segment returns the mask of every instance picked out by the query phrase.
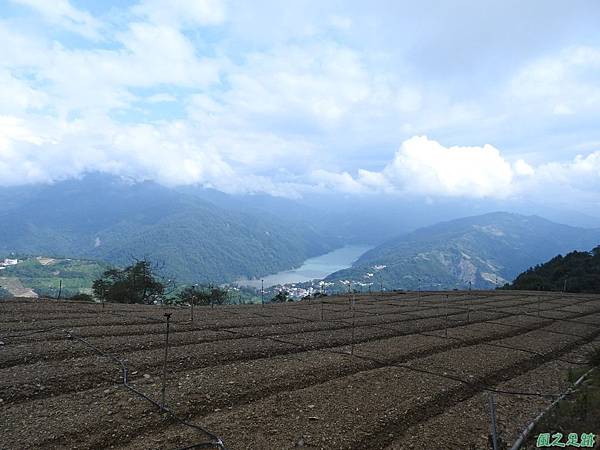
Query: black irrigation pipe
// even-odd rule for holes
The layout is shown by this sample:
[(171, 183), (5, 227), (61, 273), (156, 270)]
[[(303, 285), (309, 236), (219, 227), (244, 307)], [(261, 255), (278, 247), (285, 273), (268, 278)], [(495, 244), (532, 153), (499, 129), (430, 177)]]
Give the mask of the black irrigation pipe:
[[(501, 348), (518, 351), (544, 357), (548, 355), (534, 350), (529, 350), (527, 349), (501, 344), (488, 343), (484, 342), (477, 345)], [(560, 358), (556, 358), (553, 360), (563, 362), (568, 364), (579, 365), (589, 365), (585, 362), (572, 361)], [(465, 344), (469, 345), (467, 340), (455, 337), (446, 337), (449, 339), (465, 343)], [(424, 336), (437, 337), (441, 337), (434, 334), (422, 333), (417, 333)], [(539, 329), (535, 329), (530, 331), (545, 331), (541, 328)], [(580, 338), (585, 336), (572, 335)], [(524, 327), (525, 332), (529, 332), (525, 329)]]
[[(480, 383), (476, 383), (446, 374), (442, 374), (424, 369), (419, 369), (412, 366), (400, 363), (389, 364), (379, 359), (362, 356), (355, 354), (349, 355), (348, 353), (335, 351), (330, 349), (315, 349), (318, 351), (345, 355), (346, 356), (355, 357), (375, 363), (383, 367), (399, 367), (448, 379), (462, 383), (484, 391), (507, 395), (528, 396), (533, 396), (545, 398), (559, 397), (563, 394), (544, 394), (532, 392), (502, 390), (487, 386)], [(301, 347), (300, 344), (271, 337), (253, 336), (248, 335), (245, 337), (251, 337), (262, 340), (269, 340), (294, 346)], [(529, 351), (537, 356), (547, 356), (537, 352)], [(564, 319), (546, 318), (554, 322), (563, 320)], [(244, 334), (239, 332), (229, 331), (232, 333)], [(559, 358), (553, 358), (552, 361), (559, 360)], [(585, 337), (574, 335), (581, 339)], [(422, 333), (413, 333), (417, 335)], [(524, 350), (515, 348), (515, 350)], [(583, 342), (582, 346), (586, 344)], [(569, 361), (562, 361), (569, 363)]]
[[(101, 355), (115, 361), (123, 369), (123, 384), (133, 392), (169, 414), (174, 419), (180, 423), (203, 433), (211, 438), (212, 442), (201, 443), (182, 448), (181, 450), (217, 447), (223, 450), (225, 450), (224, 444), (220, 438), (206, 429), (188, 422), (180, 418), (172, 411), (165, 406), (158, 403), (128, 383), (128, 369), (124, 362), (113, 355), (105, 352), (94, 346), (83, 338), (75, 335), (71, 332), (67, 332), (68, 337), (76, 339), (83, 343), (94, 350)], [(465, 380), (459, 377), (446, 374), (442, 374), (429, 370), (416, 368), (410, 365), (398, 363), (394, 364), (390, 364), (375, 358), (371, 358), (355, 354), (350, 357), (355, 357), (373, 362), (383, 367), (394, 366), (449, 379), (476, 388), (486, 391), (500, 394), (524, 396), (534, 396), (546, 398), (550, 397), (559, 397), (564, 394), (545, 394), (529, 392), (502, 390)], [(227, 332), (241, 335), (245, 337), (272, 341), (294, 346), (301, 347), (299, 344), (271, 337), (254, 336), (243, 333), (237, 331), (225, 330)], [(559, 321), (567, 321), (569, 320), (544, 317), (554, 322)], [(317, 351), (325, 351), (333, 353), (342, 353), (327, 349), (317, 349)], [(57, 327), (52, 327), (44, 330), (37, 330), (31, 334), (50, 330)], [(541, 356), (546, 356), (538, 352), (526, 351)], [(507, 347), (515, 350), (524, 351), (523, 349)], [(310, 323), (314, 321), (310, 319), (303, 319)], [(497, 313), (500, 311), (492, 311)], [(159, 322), (164, 322), (153, 319)]]
[[(125, 314), (114, 311), (104, 311), (104, 313), (126, 318), (133, 317), (141, 319), (145, 321), (158, 324), (165, 323), (164, 319), (159, 319), (145, 316)], [(62, 326), (53, 326), (32, 331), (27, 333), (8, 335), (3, 336), (3, 338), (18, 338), (49, 331), (55, 329), (62, 328)], [(428, 305), (414, 311), (406, 311), (405, 313), (411, 316), (415, 316), (412, 313), (419, 311), (436, 310), (445, 308), (441, 305)], [(341, 312), (346, 310), (345, 306), (345, 302), (325, 301), (315, 304), (339, 305), (344, 307), (341, 309), (327, 309), (328, 312)], [(294, 316), (287, 314), (283, 318), (291, 318), (298, 321), (313, 322), (323, 322), (320, 320)], [(376, 313), (359, 309), (360, 312), (366, 315), (384, 316), (398, 313)], [(340, 322), (349, 325), (345, 318), (330, 319), (324, 320), (326, 322)], [(253, 314), (265, 318), (274, 318), (274, 316), (262, 313), (251, 312)], [(494, 296), (479, 296), (481, 297), (470, 298), (467, 300), (481, 300), (490, 298)], [(489, 309), (477, 308), (477, 311), (492, 312), (500, 312), (493, 309)], [(204, 328), (195, 328), (187, 331), (192, 331), (213, 330), (209, 327)], [(484, 302), (477, 303), (477, 305), (492, 303), (498, 300), (488, 300)], [(580, 301), (574, 304), (584, 303), (595, 300), (594, 298)], [(537, 300), (518, 305), (521, 306), (537, 303)], [(463, 309), (467, 308), (466, 306), (454, 305), (452, 306), (458, 309)], [(433, 318), (438, 316), (428, 317), (419, 317), (411, 320)], [(400, 306), (395, 303), (387, 302), (386, 305), (393, 306)], [(188, 321), (182, 321), (172, 322), (175, 324), (184, 324)], [(67, 302), (70, 303), (78, 303), (90, 305), (90, 302)], [(529, 296), (520, 296), (516, 298), (529, 298)], [(521, 313), (524, 315), (534, 316), (534, 314)], [(552, 312), (555, 308), (544, 310)], [(310, 311), (310, 306), (303, 310)], [(377, 302), (372, 305), (377, 305), (382, 303)], [(451, 315), (457, 315), (460, 313), (454, 313)], [(432, 293), (430, 296), (438, 295)], [(454, 301), (463, 301), (462, 300), (451, 300)], [(509, 314), (504, 311), (503, 314)], [(411, 300), (409, 299), (400, 299), (403, 300)], [(97, 316), (89, 316), (91, 318)], [(236, 313), (236, 311), (229, 311)]]
[(50, 331), (56, 329), (61, 328), (63, 327), (55, 326), (51, 326), (53, 327), (49, 327), (41, 329), (37, 329), (34, 331), (23, 333), (18, 334), (6, 335), (1, 336), (2, 339), (9, 338), (19, 338), (36, 334)]
[[(291, 318), (299, 321), (290, 323), (313, 322), (323, 322), (321, 320), (295, 316), (287, 314), (281, 317), (284, 318)], [(399, 321), (400, 322), (405, 322), (422, 319), (429, 319), (438, 317), (440, 316), (424, 317), (416, 316), (410, 312), (406, 312), (411, 318), (407, 320)], [(324, 322), (337, 323), (342, 323), (349, 327), (351, 327), (346, 318), (339, 318), (333, 319), (324, 320)], [(487, 309), (479, 308), (475, 311), (492, 312), (505, 315), (507, 317), (515, 314), (491, 309)], [(420, 310), (434, 310), (444, 309), (446, 305), (428, 305)], [(335, 309), (327, 310), (330, 312), (341, 312), (345, 310), (345, 303), (323, 302), (324, 304), (344, 306), (344, 308), (339, 310)], [(200, 331), (204, 330), (215, 331), (224, 331), (224, 329), (218, 329), (208, 326), (185, 331)], [(358, 309), (358, 312), (368, 315), (383, 316), (396, 313), (388, 313), (382, 314)], [(271, 319), (276, 316), (262, 313), (253, 312), (251, 313), (260, 317)], [(164, 320), (138, 316), (134, 316), (157, 323), (164, 323)], [(482, 300), (490, 298), (492, 296), (479, 296), (481, 297), (469, 298), (467, 300)], [(250, 338), (252, 337), (256, 338), (257, 336), (251, 335), (247, 335), (238, 331), (237, 334)], [(484, 302), (478, 303), (478, 305), (490, 303), (498, 300), (487, 300)], [(535, 300), (518, 306), (522, 306), (537, 303), (537, 299)], [(458, 309), (466, 309), (466, 306), (452, 305)], [(363, 326), (369, 326), (378, 327), (383, 329), (385, 328), (374, 324), (372, 325), (360, 325)], [(111, 312), (113, 314), (125, 317), (128, 315)], [(577, 304), (592, 301), (587, 299), (576, 303)], [(174, 323), (177, 324), (187, 323), (187, 321), (179, 321)], [(272, 326), (283, 324), (282, 322), (270, 324)], [(519, 296), (516, 298), (530, 298), (527, 296)], [(556, 308), (548, 309), (545, 311), (554, 311)], [(461, 313), (453, 312), (452, 315), (455, 316)], [(544, 317), (548, 319), (557, 320), (560, 320), (558, 319)], [(531, 314), (529, 315), (537, 317), (536, 315)], [(486, 321), (478, 321), (478, 323), (484, 322)], [(527, 315), (525, 312), (520, 314)]]
[[(506, 314), (510, 317), (514, 316), (519, 315), (541, 319), (549, 320), (553, 322), (562, 322), (594, 327), (600, 327), (600, 324), (593, 323), (589, 322), (582, 322), (575, 319), (575, 318), (580, 317), (585, 317), (586, 315), (599, 314), (600, 310), (598, 309), (591, 312), (577, 313), (574, 317), (568, 318), (558, 318), (534, 314), (523, 313), (513, 314), (496, 310), (481, 310), (481, 309), (477, 311), (490, 312), (494, 312), (499, 313)], [(516, 326), (516, 325), (500, 323), (494, 321), (498, 319), (493, 319), (488, 322), (491, 323), (508, 326)], [(558, 334), (562, 334), (571, 335), (570, 333), (555, 331), (547, 330), (548, 332), (552, 332)], [(554, 311), (556, 310), (550, 309), (546, 311)]]
[[(418, 369), (409, 365), (398, 363), (389, 364), (379, 359), (358, 355), (355, 353), (351, 355), (345, 352), (341, 352), (329, 349), (315, 349), (318, 351), (337, 354), (354, 357), (375, 363), (382, 367), (400, 367), (419, 372), (450, 379), (471, 386), (478, 387), (482, 390), (497, 393), (511, 395), (532, 396), (543, 397), (543, 398), (560, 396), (562, 394), (544, 394), (529, 392), (511, 391), (495, 389), (481, 384), (482, 383), (475, 383), (456, 377), (422, 369)], [(295, 343), (278, 339), (267, 337), (255, 337), (258, 339), (265, 339), (300, 347), (300, 345)]]
[(154, 400), (141, 391), (129, 384), (128, 375), (129, 371), (127, 365), (121, 360), (114, 355), (106, 352), (95, 346), (83, 338), (76, 335), (70, 331), (66, 331), (68, 339), (76, 339), (92, 349), (102, 356), (112, 360), (118, 364), (122, 370), (122, 380), (124, 386), (136, 394), (157, 407), (160, 411), (164, 411), (173, 419), (179, 423), (194, 429), (207, 435), (212, 440), (209, 442), (205, 442), (187, 447), (185, 449), (206, 448), (212, 448), (216, 447), (222, 450), (226, 450), (224, 443), (217, 435), (197, 425), (191, 423), (179, 417), (170, 409)]
[[(561, 335), (580, 338), (585, 336), (577, 334), (541, 328), (531, 331), (537, 331), (545, 333)], [(480, 323), (487, 323), (502, 326), (508, 327), (521, 328), (521, 326), (517, 325), (501, 323), (494, 320), (490, 320), (488, 321), (483, 321)], [(600, 328), (600, 324), (585, 323), (585, 325), (593, 327)], [(595, 345), (591, 342), (584, 345), (589, 345), (596, 349)], [(547, 319), (548, 320), (565, 320), (563, 319)]]
[[(235, 331), (228, 329), (220, 329), (223, 331), (241, 336), (244, 338), (252, 338), (262, 340), (268, 340), (304, 349), (304, 347), (300, 344), (282, 339), (271, 336), (265, 336), (251, 335), (237, 331)], [(378, 325), (362, 325), (378, 328), (389, 331), (399, 331), (394, 329), (389, 328)], [(503, 315), (510, 318), (511, 314), (506, 312), (501, 312), (493, 310), (487, 310), (484, 312), (492, 312)], [(299, 319), (310, 323), (315, 322), (320, 322), (320, 320), (307, 318)], [(566, 319), (546, 318), (545, 319), (555, 322)], [(333, 320), (326, 320), (326, 322), (331, 322), (344, 321), (344, 319), (337, 319)], [(472, 323), (486, 323), (487, 321), (475, 321)], [(327, 349), (314, 349), (317, 351), (330, 351)], [(530, 352), (539, 356), (543, 355), (536, 352), (530, 351)], [(434, 307), (430, 309), (443, 309), (444, 305), (437, 308)], [(528, 351), (518, 348), (514, 348), (514, 350), (519, 350), (527, 352)], [(408, 319), (408, 321), (420, 319), (418, 318)], [(576, 335), (572, 335), (581, 339), (582, 336)], [(417, 332), (407, 334), (423, 334), (418, 332)], [(588, 301), (581, 301), (580, 303), (584, 303)], [(442, 316), (436, 316), (432, 318), (441, 317)], [(331, 351), (334, 353), (341, 353), (339, 352)], [(568, 361), (564, 361), (562, 362), (572, 363)], [(540, 330), (544, 332), (548, 330)], [(408, 322), (406, 321), (398, 321), (401, 322)], [(457, 313), (453, 315), (460, 314), (461, 313)], [(522, 328), (522, 327), (515, 326), (515, 327)], [(428, 316), (423, 319), (429, 318)], [(454, 321), (459, 323), (463, 322)], [(459, 340), (458, 338), (452, 338)], [(549, 311), (556, 309), (554, 308)], [(405, 336), (406, 334), (400, 335)], [(274, 316), (269, 316), (270, 318)], [(581, 363), (573, 363), (577, 364)]]
[(145, 316), (126, 314), (121, 313), (113, 311), (105, 311), (101, 314), (109, 314), (121, 317), (123, 317), (127, 318), (132, 317), (140, 319), (154, 324), (162, 324), (166, 322), (164, 320), (151, 317)]
[[(417, 372), (444, 378), (464, 384), (483, 391), (498, 393), (498, 394), (524, 396), (532, 396), (546, 398), (560, 397), (563, 394), (516, 391), (498, 389), (476, 382), (469, 381), (459, 377), (429, 370), (415, 367), (409, 364), (399, 363), (388, 363), (382, 360), (376, 358), (359, 355), (355, 353), (353, 357), (376, 363), (382, 367), (395, 367), (402, 368)], [(351, 356), (347, 353), (333, 352), (346, 355)]]
[[(475, 311), (480, 311), (498, 314), (502, 316), (498, 318), (489, 320), (476, 320), (470, 321), (447, 319), (454, 324), (451, 328), (455, 328), (464, 325), (487, 323), (502, 325), (517, 328), (525, 328), (522, 326), (495, 322), (496, 320), (514, 316), (516, 314), (494, 309), (479, 309)], [(577, 334), (551, 330), (546, 330), (540, 327), (541, 328), (531, 331), (541, 331), (546, 333), (550, 333), (576, 337), (581, 338), (582, 336)], [(388, 331), (398, 331), (398, 329), (386, 327), (385, 324), (379, 324), (363, 325)], [(549, 317), (539, 317), (553, 323), (560, 321), (572, 320), (570, 319), (560, 319)], [(392, 322), (400, 324), (420, 319), (411, 318), (411, 319)], [(444, 316), (442, 315), (424, 317), (421, 319), (434, 319)], [(408, 334), (425, 334), (421, 332), (416, 331)], [(588, 323), (583, 324), (598, 327), (599, 325)], [(556, 307), (551, 309), (547, 309), (546, 311), (555, 311)], [(453, 317), (462, 313), (452, 313)], [(427, 308), (430, 309), (443, 309), (443, 307), (438, 308)], [(513, 350), (526, 350), (516, 348)], [(595, 311), (600, 313), (600, 308)], [(586, 303), (586, 301), (578, 302), (579, 303)], [(376, 313), (368, 313), (372, 315)], [(582, 313), (586, 315), (590, 313)], [(346, 319), (338, 319), (342, 321)], [(582, 323), (573, 321), (572, 321), (576, 323)], [(407, 312), (406, 314), (411, 314)]]

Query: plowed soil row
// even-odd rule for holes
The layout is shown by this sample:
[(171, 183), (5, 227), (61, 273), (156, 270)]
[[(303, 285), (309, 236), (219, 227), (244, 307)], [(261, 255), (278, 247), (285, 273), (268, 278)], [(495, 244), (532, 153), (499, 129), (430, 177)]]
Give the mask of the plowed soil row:
[[(232, 448), (292, 448), (301, 440), (317, 448), (382, 448), (392, 442), (392, 438), (408, 427), (434, 416), (448, 407), (466, 400), (483, 391), (486, 386), (493, 387), (504, 381), (524, 374), (557, 357), (562, 356), (600, 335), (597, 329), (590, 336), (558, 344), (544, 356), (532, 356), (525, 352), (474, 345), (437, 353), (402, 364), (382, 367), (345, 376), (313, 386), (277, 394), (242, 406), (221, 410), (195, 419), (211, 429), (218, 429)], [(164, 448), (174, 448), (194, 442), (195, 434), (177, 426), (170, 426), (159, 438)], [(153, 431), (137, 438), (128, 448), (144, 448), (157, 434)], [(471, 384), (458, 382), (447, 376), (461, 378)], [(260, 420), (260, 416), (274, 418), (267, 423)], [(541, 341), (536, 348), (541, 351), (545, 347)], [(526, 391), (535, 391), (530, 385)]]
[[(472, 427), (454, 412), (465, 411), (485, 400), (485, 388), (531, 392), (565, 386), (554, 381), (559, 372), (584, 362), (585, 353), (600, 334), (600, 298), (591, 296), (562, 296), (533, 293), (423, 293), (419, 307), (415, 293), (356, 297), (356, 310), (350, 309), (351, 298), (328, 299), (322, 321), (320, 303), (283, 305), (222, 307), (206, 309), (191, 328), (188, 309), (175, 309), (169, 364), (168, 404), (173, 410), (223, 437), (229, 449), (314, 448), (425, 448), (410, 444), (417, 436), (452, 435), (452, 445), (426, 448), (468, 448), (467, 443), (485, 442), (456, 434), (455, 430), (479, 432), (482, 422), (473, 420)], [(65, 327), (72, 320), (91, 343), (127, 359), (133, 384), (156, 399), (160, 397), (160, 372), (163, 354), (160, 315), (168, 308), (118, 305), (97, 324), (91, 323), (99, 305), (37, 302), (15, 303), (0, 304), (0, 337), (8, 334), (3, 325), (37, 333), (9, 341), (0, 350), (0, 364), (11, 364), (0, 371), (0, 392), (3, 420), (0, 426), (1, 448), (175, 448), (205, 441), (207, 437), (161, 415), (154, 406), (131, 393), (120, 384), (120, 372), (114, 362), (96, 355), (79, 342), (61, 339), (62, 329), (37, 332), (50, 326)], [(502, 394), (511, 401), (499, 402), (499, 412), (526, 402), (526, 411), (537, 411), (546, 399)], [(524, 415), (503, 423), (503, 436), (515, 436)], [(14, 305), (19, 322), (10, 321), (10, 308)], [(547, 372), (549, 381), (531, 383)], [(40, 319), (39, 312), (46, 313), (48, 320)]]
[[(201, 344), (181, 345), (171, 349), (171, 364), (175, 369), (213, 366), (237, 360), (247, 360), (261, 358), (266, 356), (301, 352), (312, 349), (327, 348), (347, 344), (352, 341), (352, 333), (349, 328), (325, 332), (312, 332), (289, 336), (279, 336), (269, 339), (248, 337), (234, 333), (237, 339), (225, 341), (215, 340)], [(76, 385), (78, 390), (90, 388), (97, 385), (96, 369), (95, 364), (97, 357), (85, 347), (75, 346), (80, 352), (87, 352), (88, 356), (73, 358), (67, 367), (61, 360), (37, 362), (32, 364), (18, 365), (0, 370), (0, 379), (9, 380), (6, 386), (0, 381), (0, 395), (14, 402), (55, 395), (72, 391)], [(355, 330), (354, 343), (367, 342), (388, 337), (435, 330), (446, 327), (446, 321), (439, 319), (420, 319), (411, 321), (409, 328), (405, 323), (395, 328), (385, 328), (364, 326)], [(138, 372), (159, 373), (162, 349), (118, 353), (124, 358), (128, 359), (130, 366)], [(472, 322), (477, 323), (494, 317), (486, 313), (483, 317), (479, 318), (474, 313)], [(109, 372), (103, 371), (104, 386), (114, 381)], [(449, 329), (462, 326), (462, 321), (449, 324)], [(74, 348), (69, 341), (62, 344), (68, 349)], [(126, 345), (118, 343), (117, 347), (127, 349)], [(54, 377), (44, 377), (48, 373), (52, 373)], [(93, 345), (98, 345), (97, 340), (92, 340)], [(506, 333), (515, 333), (510, 328)], [(112, 347), (99, 347), (108, 349)]]

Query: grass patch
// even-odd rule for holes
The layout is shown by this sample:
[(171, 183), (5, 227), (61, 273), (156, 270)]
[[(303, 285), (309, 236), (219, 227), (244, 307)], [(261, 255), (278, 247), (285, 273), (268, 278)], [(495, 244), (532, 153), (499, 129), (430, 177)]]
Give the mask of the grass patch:
[[(584, 433), (593, 433), (596, 437), (594, 447), (584, 447), (600, 449), (600, 403), (600, 349), (596, 349), (588, 355), (589, 364), (596, 368), (578, 387), (575, 391), (560, 402), (538, 422), (526, 443), (522, 448), (527, 449), (537, 449), (537, 438), (540, 433), (560, 433), (564, 436), (560, 442), (567, 443), (567, 436), (571, 433), (576, 433), (580, 436)], [(568, 369), (567, 378), (572, 384), (579, 379), (590, 367)], [(584, 448), (570, 445), (565, 447), (543, 447), (546, 448)]]

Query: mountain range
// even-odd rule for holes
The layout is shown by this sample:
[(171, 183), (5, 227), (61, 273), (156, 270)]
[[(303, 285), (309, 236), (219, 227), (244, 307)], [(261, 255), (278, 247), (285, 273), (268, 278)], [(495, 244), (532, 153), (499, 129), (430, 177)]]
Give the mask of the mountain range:
[(324, 253), (341, 245), (338, 239), (317, 230), (309, 220), (299, 220), (252, 207), (238, 209), (223, 207), (191, 193), (165, 187), (153, 182), (130, 182), (120, 178), (101, 175), (89, 175), (82, 179), (73, 179), (52, 184), (0, 189), (0, 255), (15, 252), (26, 254), (103, 260), (116, 265), (129, 265), (133, 258), (147, 258), (164, 266), (164, 275), (186, 282), (230, 282), (240, 278), (253, 278), (298, 266), (307, 258)]
[(440, 289), (491, 288), (504, 285), (524, 270), (557, 254), (564, 253), (577, 249), (586, 249), (594, 247), (600, 243), (600, 229), (587, 229), (554, 223), (540, 217), (498, 212), (454, 220), (419, 229), (388, 241), (363, 254), (352, 267), (330, 275), (326, 281), (350, 280), (364, 284), (372, 283), (377, 287), (382, 285), (388, 288), (413, 289)]
[[(468, 210), (466, 203), (431, 204), (404, 198), (395, 203), (363, 197), (352, 199), (327, 197), (294, 200), (262, 194), (234, 195), (199, 186), (169, 188), (151, 181), (139, 182), (101, 174), (89, 174), (81, 178), (46, 184), (0, 188), (0, 256), (18, 253), (27, 255), (98, 260), (121, 266), (130, 265), (134, 258), (148, 258), (162, 267), (162, 275), (184, 283), (201, 282), (227, 283), (243, 278), (256, 278), (297, 267), (305, 260), (348, 244), (368, 244), (376, 247), (361, 256), (351, 268), (329, 275), (328, 281), (352, 280), (364, 284), (384, 285), (388, 288), (425, 289), (477, 288), (488, 288), (504, 285), (521, 272), (558, 254), (597, 246), (600, 241), (600, 230), (560, 224), (539, 217), (497, 212), (440, 222), (440, 217), (453, 217)], [(472, 211), (481, 211), (481, 205), (473, 205)], [(418, 228), (422, 223), (439, 223)]]

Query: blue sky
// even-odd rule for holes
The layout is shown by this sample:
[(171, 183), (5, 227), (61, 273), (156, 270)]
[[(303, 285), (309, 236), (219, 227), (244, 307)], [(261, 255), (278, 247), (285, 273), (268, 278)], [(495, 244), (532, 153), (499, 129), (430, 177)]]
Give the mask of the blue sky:
[(358, 195), (415, 195), (427, 197), (522, 198), (595, 208), (600, 206), (600, 8), (598, 1), (480, 1), (324, 1), (142, 0), (138, 2), (3, 0), (0, 9), (0, 185), (46, 182), (76, 176), (89, 171), (101, 171), (173, 185), (198, 183), (229, 192), (263, 192), (291, 198), (324, 191)]

